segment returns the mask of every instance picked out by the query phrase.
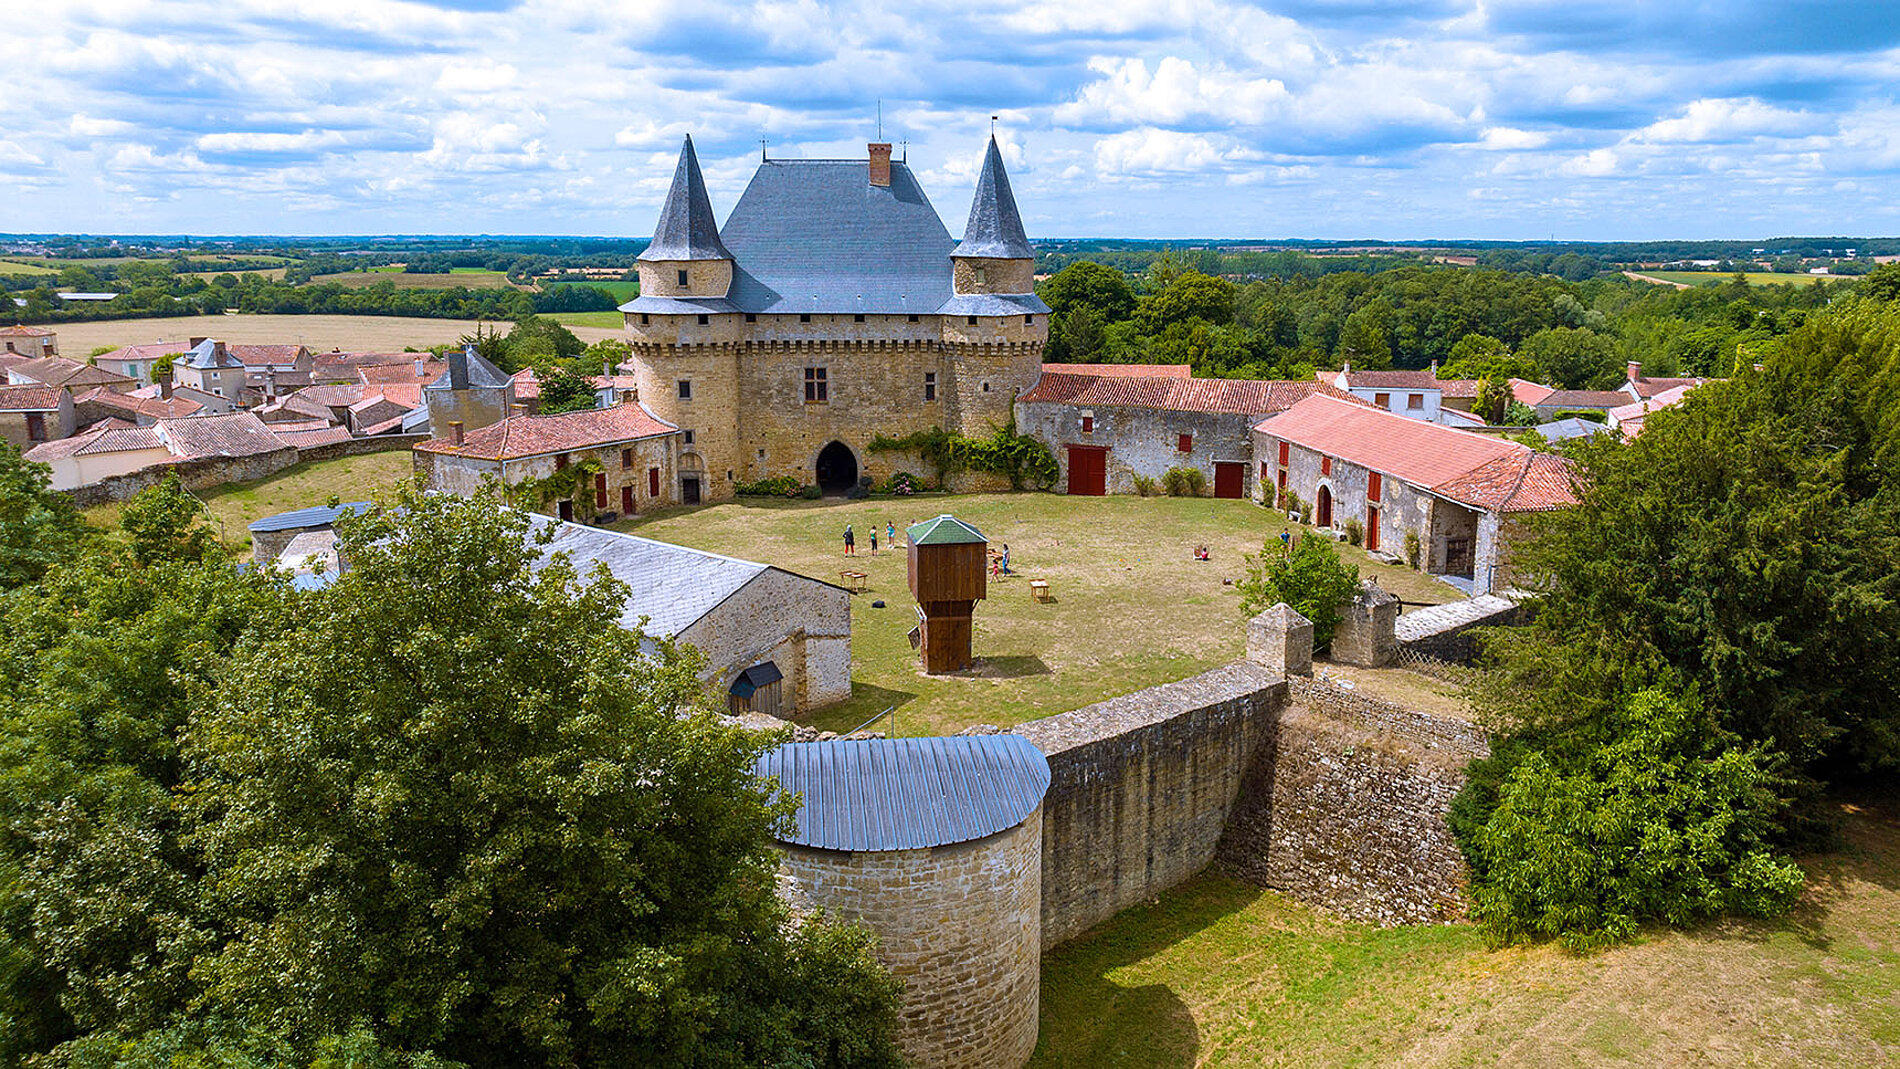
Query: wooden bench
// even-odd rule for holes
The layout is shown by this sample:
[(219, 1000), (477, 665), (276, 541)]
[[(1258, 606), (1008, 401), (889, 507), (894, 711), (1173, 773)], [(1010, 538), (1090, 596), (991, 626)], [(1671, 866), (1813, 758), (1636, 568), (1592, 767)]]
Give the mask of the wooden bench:
[(867, 589), (868, 574), (856, 571), (840, 571), (840, 576), (844, 587), (852, 593), (862, 593)]
[(1039, 602), (1046, 602), (1051, 600), (1049, 581), (1041, 579), (1030, 580), (1029, 586), (1032, 598)]

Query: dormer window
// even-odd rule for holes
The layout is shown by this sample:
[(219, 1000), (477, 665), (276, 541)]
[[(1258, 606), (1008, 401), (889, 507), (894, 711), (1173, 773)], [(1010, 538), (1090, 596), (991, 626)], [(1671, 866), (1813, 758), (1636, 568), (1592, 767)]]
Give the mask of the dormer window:
[(687, 270), (683, 269), (677, 271), (678, 286), (685, 289), (689, 284), (689, 275)]

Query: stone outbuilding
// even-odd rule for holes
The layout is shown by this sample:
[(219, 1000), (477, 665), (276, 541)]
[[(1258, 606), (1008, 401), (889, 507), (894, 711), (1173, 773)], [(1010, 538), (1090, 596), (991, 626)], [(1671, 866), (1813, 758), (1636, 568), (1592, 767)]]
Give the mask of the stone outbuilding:
[(530, 479), (546, 479), (575, 465), (591, 463), (596, 468), (576, 490), (577, 497), (561, 497), (548, 503), (560, 519), (575, 519), (576, 504), (593, 507), (587, 518), (629, 516), (656, 506), (674, 503), (679, 428), (656, 418), (643, 404), (628, 398), (613, 407), (540, 416), (517, 414), (468, 432), (458, 425), (436, 427), (447, 434), (414, 446), (414, 464), (432, 489), (468, 495), (490, 476), (511, 487)]
[(0, 385), (0, 437), (25, 451), (40, 443), (68, 437), (75, 431), (77, 424), (74, 400), (70, 389), (41, 385)]
[(1041, 939), (1042, 801), (1052, 779), (1048, 761), (1036, 747), (1018, 735), (1002, 735), (834, 741), (784, 745), (760, 757), (755, 772), (803, 798), (793, 829), (781, 837), (781, 892), (800, 913), (822, 908), (831, 916), (864, 922), (877, 937), (877, 955), (905, 986), (897, 1040), (908, 1062), (919, 1069), (1019, 1069), (1033, 1053), (1038, 1033)]
[(1419, 569), (1447, 578), (1468, 593), (1490, 593), (1510, 585), (1510, 543), (1521, 534), (1521, 516), (1575, 505), (1569, 461), (1514, 442), (1460, 431), (1329, 396), (1313, 396), (1254, 427), (1255, 449), (1264, 478), (1254, 498), (1284, 489), (1312, 506), (1312, 519), (1320, 528), (1344, 529), (1353, 520), (1362, 525), (1365, 548), (1405, 556), (1416, 546)]

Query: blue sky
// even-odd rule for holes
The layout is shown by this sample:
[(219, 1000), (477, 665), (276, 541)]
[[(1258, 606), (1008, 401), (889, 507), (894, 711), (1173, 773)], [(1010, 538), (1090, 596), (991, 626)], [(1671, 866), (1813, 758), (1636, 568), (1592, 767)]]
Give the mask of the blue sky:
[(900, 5), (804, 0), (730, 4), (712, 0), (54, 0), (8, 20), (15, 61), (0, 84), (0, 231), (187, 233), (649, 233), (683, 133), (693, 133), (722, 217), (745, 186), (765, 137), (776, 155), (861, 157), (881, 98), (886, 136), (901, 142), (952, 233), (960, 230), (992, 113), (1031, 236), (1615, 239), (1900, 233), (1900, 4), (1831, 0), (1630, 2), (1307, 0), (1252, 4), (1218, 0), (928, 0)]

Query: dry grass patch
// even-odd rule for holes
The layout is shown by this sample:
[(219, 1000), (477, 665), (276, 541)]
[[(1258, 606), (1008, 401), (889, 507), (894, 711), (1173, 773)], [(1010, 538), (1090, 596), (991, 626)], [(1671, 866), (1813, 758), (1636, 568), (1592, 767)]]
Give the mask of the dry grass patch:
[(354, 272), (314, 276), (311, 281), (312, 285), (334, 283), (350, 287), (365, 287), (381, 283), (392, 283), (396, 288), (445, 289), (460, 287), (479, 289), (526, 288), (516, 286), (508, 281), (503, 271), (459, 270), (453, 273), (410, 273), (398, 271), (376, 271)]
[[(233, 315), (138, 319), (56, 324), (48, 328), (58, 332), (62, 352), (83, 354), (103, 345), (118, 346), (165, 341), (185, 341), (192, 337), (211, 337), (237, 344), (303, 344), (316, 353), (339, 349), (343, 351), (402, 351), (406, 345), (419, 349), (453, 342), (477, 329), (478, 321), (411, 317), (327, 315)], [(586, 343), (623, 335), (623, 331), (581, 326), (570, 329)], [(510, 323), (480, 323), (484, 328), (508, 330)]]

